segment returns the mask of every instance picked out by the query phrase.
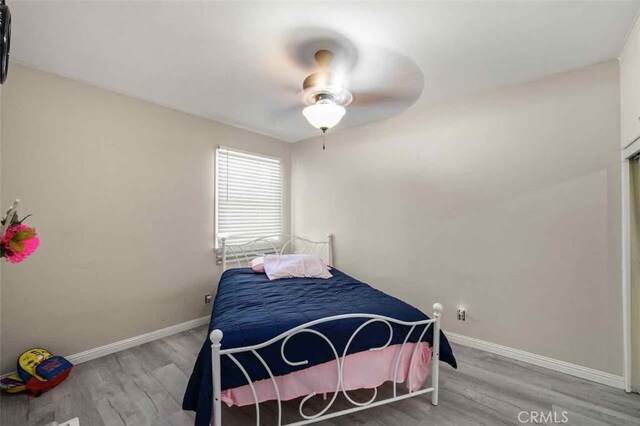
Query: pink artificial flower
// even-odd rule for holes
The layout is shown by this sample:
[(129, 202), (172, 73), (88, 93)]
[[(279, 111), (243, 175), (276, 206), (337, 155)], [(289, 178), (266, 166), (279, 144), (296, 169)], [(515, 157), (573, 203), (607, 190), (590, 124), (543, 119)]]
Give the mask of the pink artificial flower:
[(7, 229), (0, 242), (2, 246), (4, 258), (5, 257), (9, 263), (19, 263), (23, 261), (34, 252), (39, 246), (40, 241), (35, 229), (23, 224), (16, 224), (7, 228)]

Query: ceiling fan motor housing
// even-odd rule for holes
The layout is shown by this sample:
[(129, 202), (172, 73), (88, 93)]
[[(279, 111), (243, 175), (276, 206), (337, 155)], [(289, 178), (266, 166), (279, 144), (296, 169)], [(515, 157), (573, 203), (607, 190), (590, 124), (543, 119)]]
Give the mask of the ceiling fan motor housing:
[(353, 100), (353, 96), (348, 90), (344, 88), (337, 82), (333, 80), (331, 73), (317, 73), (309, 76), (303, 81), (304, 97), (304, 102), (308, 105), (312, 105), (320, 101), (331, 102), (344, 107), (350, 104)]
[(353, 100), (353, 96), (344, 86), (344, 81), (340, 78), (330, 72), (333, 53), (323, 48), (315, 53), (314, 58), (320, 67), (321, 71), (310, 75), (303, 81), (304, 100), (305, 104), (312, 105), (320, 102), (327, 103), (333, 103), (344, 107), (350, 104)]

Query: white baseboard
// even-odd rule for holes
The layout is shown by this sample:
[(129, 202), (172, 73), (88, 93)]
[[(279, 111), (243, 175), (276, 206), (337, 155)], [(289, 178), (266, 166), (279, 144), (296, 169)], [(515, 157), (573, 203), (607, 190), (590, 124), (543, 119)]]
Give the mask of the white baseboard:
[(446, 332), (447, 338), (451, 342), (481, 350), (549, 369), (617, 388), (625, 389), (625, 382), (623, 377), (609, 373), (578, 365), (525, 351), (508, 347), (450, 332)]
[[(447, 338), (451, 342), (485, 351), (535, 365), (621, 389), (625, 388), (624, 378), (620, 376), (525, 351), (504, 346), (451, 332), (446, 332)], [(71, 355), (65, 357), (75, 365), (105, 356), (194, 328), (208, 323), (210, 317), (206, 316), (119, 341)], [(0, 376), (2, 379), (12, 373), (8, 373)]]
[[(78, 364), (102, 357), (130, 348), (172, 335), (200, 326), (208, 324), (210, 317), (205, 316), (161, 329), (119, 341), (71, 355), (65, 356), (72, 364)], [(0, 376), (1, 379), (13, 373), (11, 372)]]

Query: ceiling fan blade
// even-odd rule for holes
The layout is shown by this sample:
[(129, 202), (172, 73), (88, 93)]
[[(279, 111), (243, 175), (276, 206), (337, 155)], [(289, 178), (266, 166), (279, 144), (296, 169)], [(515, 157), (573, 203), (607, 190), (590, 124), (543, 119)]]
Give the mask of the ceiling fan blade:
[[(343, 35), (335, 31), (317, 27), (303, 27), (292, 30), (287, 34), (285, 42), (285, 52), (290, 61), (298, 68), (310, 72), (316, 71), (330, 64), (331, 72), (337, 69), (347, 72), (355, 67), (358, 62), (358, 50), (353, 42)], [(316, 53), (323, 50), (329, 51), (331, 55), (330, 61), (326, 61), (327, 58), (320, 58), (320, 65), (316, 57)]]
[(390, 103), (412, 103), (416, 98), (415, 94), (400, 92), (378, 91), (374, 92), (356, 93), (354, 95), (354, 100), (350, 106), (355, 107), (364, 107), (364, 106)]
[(279, 81), (277, 83), (278, 89), (282, 93), (286, 93), (290, 95), (294, 95), (299, 96), (302, 89), (302, 81), (299, 82), (293, 81), (292, 82), (290, 78), (285, 80)]

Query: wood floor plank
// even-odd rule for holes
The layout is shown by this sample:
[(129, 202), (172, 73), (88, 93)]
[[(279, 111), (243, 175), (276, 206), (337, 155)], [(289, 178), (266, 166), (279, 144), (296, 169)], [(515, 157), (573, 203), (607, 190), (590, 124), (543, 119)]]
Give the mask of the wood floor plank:
[[(631, 407), (631, 415), (626, 412), (629, 410), (615, 410), (603, 404), (591, 395), (587, 398), (579, 398), (554, 390), (544, 383), (523, 382), (521, 377), (495, 373), (485, 368), (481, 368), (473, 365), (467, 365), (466, 369), (472, 372), (465, 377), (458, 375), (451, 375), (450, 380), (460, 380), (464, 383), (475, 382), (470, 388), (487, 392), (496, 403), (505, 399), (511, 400), (515, 408), (526, 406), (527, 410), (544, 411), (549, 411), (554, 403), (563, 405), (576, 412), (586, 414), (597, 420), (615, 424), (625, 424), (640, 417)], [(483, 388), (477, 385), (484, 383)], [(517, 411), (513, 415), (517, 415)]]
[[(127, 351), (123, 351), (115, 355), (123, 369), (129, 376), (136, 387), (138, 387), (152, 405), (151, 411), (156, 413), (160, 419), (164, 419), (173, 415), (177, 412), (182, 411), (180, 405), (171, 396), (157, 379), (151, 374), (151, 370), (145, 364), (143, 360), (137, 357), (134, 353)], [(145, 398), (140, 395), (139, 405), (150, 407)]]
[(155, 370), (152, 374), (164, 388), (178, 405), (181, 405), (188, 380), (188, 376), (183, 373), (175, 364), (170, 364)]
[[(428, 394), (322, 422), (326, 426), (364, 425), (383, 426), (413, 426), (518, 425), (518, 414), (522, 411), (566, 413), (570, 426), (640, 425), (640, 395), (626, 393), (620, 390), (474, 349), (453, 345), (460, 367), (456, 371), (443, 363), (441, 370), (440, 405), (433, 407)], [(76, 366), (69, 379), (39, 398), (30, 398), (23, 395), (0, 395), (0, 425), (5, 426), (40, 426), (78, 416), (82, 426), (186, 426), (194, 424), (195, 415), (181, 410), (182, 397), (197, 354), (206, 338), (207, 326), (203, 326)], [(223, 407), (224, 426), (241, 426), (255, 424), (255, 407)], [(298, 409), (301, 398), (283, 403), (283, 421), (290, 422), (299, 420)], [(261, 405), (262, 424), (275, 424), (277, 417), (277, 403), (269, 402)], [(320, 411), (327, 402), (317, 395), (305, 404), (305, 412), (311, 414)], [(359, 390), (348, 393), (356, 401), (367, 401), (372, 394), (372, 390)], [(352, 408), (344, 396), (338, 395), (332, 410)], [(379, 388), (379, 399), (392, 395), (392, 385), (386, 384)], [(401, 394), (407, 391), (401, 384), (398, 389)]]
[[(102, 422), (106, 425), (115, 426), (125, 425), (125, 420), (113, 405), (108, 399), (111, 395), (105, 388), (101, 376), (98, 371), (95, 359), (89, 369), (89, 363), (85, 366), (86, 370), (83, 375), (81, 382), (81, 386), (89, 396), (92, 402), (99, 414)], [(56, 419), (61, 421), (64, 419)]]
[(3, 394), (0, 398), (0, 425), (19, 425), (28, 424), (29, 402), (26, 396), (19, 394)]
[(74, 368), (73, 374), (56, 388), (56, 392), (48, 392), (54, 397), (55, 405), (55, 419), (70, 419), (74, 417), (81, 417), (88, 424), (99, 426), (105, 425), (100, 415), (83, 385), (82, 379), (85, 371), (89, 370), (92, 366), (84, 365), (79, 365)]

